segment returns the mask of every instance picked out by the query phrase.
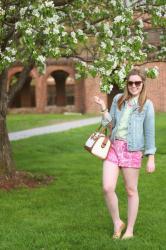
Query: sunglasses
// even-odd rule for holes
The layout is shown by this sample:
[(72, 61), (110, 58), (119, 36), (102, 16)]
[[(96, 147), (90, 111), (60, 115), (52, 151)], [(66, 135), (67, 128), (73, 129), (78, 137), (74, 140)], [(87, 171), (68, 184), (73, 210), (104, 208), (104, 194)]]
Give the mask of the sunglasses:
[(136, 87), (139, 87), (141, 85), (142, 81), (128, 81), (128, 85), (131, 86), (133, 86), (134, 83)]

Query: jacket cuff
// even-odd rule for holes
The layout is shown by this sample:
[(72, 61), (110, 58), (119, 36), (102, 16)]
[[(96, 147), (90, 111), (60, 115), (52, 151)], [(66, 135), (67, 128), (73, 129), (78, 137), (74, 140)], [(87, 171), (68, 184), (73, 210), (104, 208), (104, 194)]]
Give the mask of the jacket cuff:
[(107, 116), (107, 118), (104, 118), (102, 117), (101, 123), (103, 127), (107, 127), (108, 125), (112, 120), (111, 116), (109, 116), (111, 115)]
[(145, 156), (150, 155), (154, 155), (156, 151), (156, 148), (151, 148), (153, 149), (148, 149), (144, 151), (144, 155), (147, 155)]

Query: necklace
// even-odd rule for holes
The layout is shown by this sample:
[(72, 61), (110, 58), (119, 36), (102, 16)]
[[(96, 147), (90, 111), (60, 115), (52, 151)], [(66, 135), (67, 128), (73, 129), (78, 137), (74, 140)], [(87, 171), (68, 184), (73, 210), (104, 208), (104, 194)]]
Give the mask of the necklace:
[(127, 103), (129, 107), (133, 107), (137, 104), (138, 98), (136, 97), (129, 99)]
[(135, 105), (134, 104), (128, 101), (127, 103), (130, 108), (131, 108)]

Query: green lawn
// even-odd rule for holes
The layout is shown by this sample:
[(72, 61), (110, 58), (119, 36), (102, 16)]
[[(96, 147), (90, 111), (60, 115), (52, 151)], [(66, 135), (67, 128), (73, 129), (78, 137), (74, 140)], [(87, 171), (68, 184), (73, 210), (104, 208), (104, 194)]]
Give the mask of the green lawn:
[[(136, 238), (126, 241), (113, 241), (111, 237), (113, 230), (112, 224), (107, 211), (103, 197), (101, 185), (101, 176), (102, 172), (101, 161), (95, 158), (88, 153), (84, 151), (83, 146), (85, 140), (96, 126), (91, 126), (72, 130), (67, 132), (47, 135), (35, 137), (15, 142), (12, 142), (16, 162), (19, 169), (35, 172), (47, 173), (56, 177), (56, 180), (49, 186), (36, 189), (23, 189), (15, 190), (10, 192), (0, 191), (1, 204), (0, 215), (0, 249), (5, 250), (82, 250), (141, 250), (162, 250), (166, 249), (166, 215), (165, 217), (166, 207), (165, 197), (166, 189), (165, 181), (166, 171), (165, 165), (166, 157), (166, 149), (165, 145), (166, 137), (165, 131), (166, 125), (166, 114), (157, 114), (156, 120), (157, 134), (157, 150), (156, 161), (157, 171), (150, 175), (145, 173), (145, 159), (141, 172), (139, 187), (140, 197), (140, 206), (139, 213), (135, 229)], [(120, 201), (120, 210), (121, 216), (126, 222), (126, 216), (127, 202), (121, 175), (118, 184), (117, 191)]]
[(70, 121), (75, 120), (88, 118), (93, 117), (98, 115), (94, 114), (87, 114), (83, 115), (78, 113), (74, 114), (66, 114), (68, 115), (60, 114), (9, 114), (7, 117), (7, 123), (9, 132), (11, 132), (29, 129), (36, 127), (38, 127), (56, 124), (58, 123)]

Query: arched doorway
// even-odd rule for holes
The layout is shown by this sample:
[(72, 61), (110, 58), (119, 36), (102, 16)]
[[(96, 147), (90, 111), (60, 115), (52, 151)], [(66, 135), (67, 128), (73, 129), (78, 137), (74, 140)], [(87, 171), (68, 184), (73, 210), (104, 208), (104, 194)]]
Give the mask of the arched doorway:
[[(19, 91), (18, 92), (10, 104), (9, 108), (14, 108), (31, 107), (36, 107), (35, 87), (35, 81), (30, 75), (26, 80), (26, 81), (22, 89)], [(12, 77), (9, 84), (9, 87), (17, 82), (20, 74), (20, 72), (16, 72)]]
[(47, 79), (47, 104), (48, 106), (52, 106), (54, 105), (63, 107), (67, 105), (74, 105), (75, 87), (74, 79), (71, 77), (70, 76), (68, 72), (61, 70), (56, 70), (51, 73)]

